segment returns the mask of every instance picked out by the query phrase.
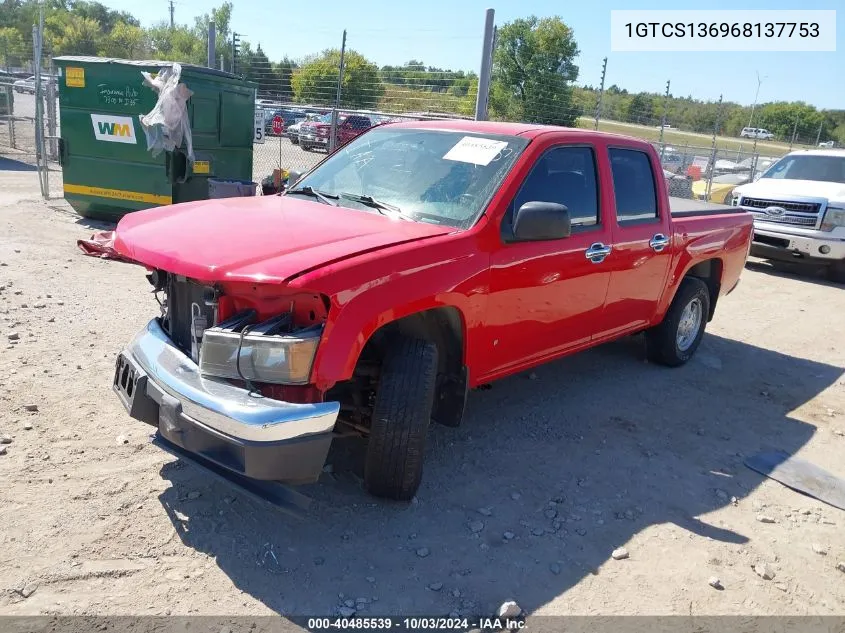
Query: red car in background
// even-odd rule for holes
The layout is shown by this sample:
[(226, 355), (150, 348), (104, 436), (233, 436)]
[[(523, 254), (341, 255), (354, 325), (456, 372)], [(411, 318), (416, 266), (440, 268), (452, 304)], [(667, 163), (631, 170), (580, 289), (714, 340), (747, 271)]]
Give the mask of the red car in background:
[[(327, 150), (329, 145), (328, 141), (331, 134), (331, 113), (327, 113), (315, 121), (301, 123), (299, 134), (299, 143), (303, 150), (309, 151), (315, 148), (322, 148)], [(374, 123), (370, 117), (362, 115), (338, 114), (335, 147), (343, 145), (372, 127)]]

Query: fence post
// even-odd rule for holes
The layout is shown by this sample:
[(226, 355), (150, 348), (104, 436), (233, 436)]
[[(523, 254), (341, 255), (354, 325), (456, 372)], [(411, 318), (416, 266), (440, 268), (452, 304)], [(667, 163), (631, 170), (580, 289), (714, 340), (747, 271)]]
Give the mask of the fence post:
[(715, 168), (716, 156), (717, 150), (716, 143), (721, 121), (723, 95), (720, 95), (717, 107), (717, 111), (714, 126), (711, 145), (711, 154), (709, 163), (710, 167), (708, 175), (708, 180), (705, 195), (705, 201), (709, 201), (710, 199), (712, 184)]
[(663, 113), (661, 118), (660, 135), (659, 140), (661, 149), (660, 154), (661, 162), (663, 161), (665, 152), (664, 133), (666, 122), (670, 85), (670, 80), (667, 80), (666, 89), (664, 96), (663, 107)]
[(48, 67), (49, 71), (49, 78), (47, 86), (46, 97), (47, 102), (46, 106), (47, 118), (47, 146), (49, 149), (48, 155), (50, 160), (56, 161), (58, 159), (57, 142), (56, 134), (57, 130), (56, 90), (57, 86), (53, 81), (54, 73), (52, 58), (50, 58)]
[(9, 113), (8, 126), (10, 143), (10, 147), (14, 149), (16, 147), (15, 128), (15, 116), (14, 95), (13, 86), (9, 85), (4, 87), (4, 89), (7, 93), (7, 101), (9, 105)]
[(44, 143), (43, 120), (44, 107), (43, 100), (43, 86), (41, 76), (42, 65), (41, 58), (41, 18), (38, 25), (33, 25), (32, 31), (33, 41), (33, 53), (35, 68), (34, 76), (35, 104), (34, 122), (36, 163), (42, 197), (46, 198), (50, 195), (47, 187), (45, 170), (46, 160)]
[(815, 147), (818, 147), (823, 126), (823, 121), (821, 121), (819, 127), (815, 144)]
[(483, 37), (482, 54), (479, 72), (478, 90), (476, 102), (475, 117), (476, 120), (487, 120), (488, 116), (488, 109), (490, 85), (492, 70), (492, 64), (494, 33), (495, 27), (494, 23), (495, 13), (495, 9), (487, 8), (485, 16), (485, 21)]
[(211, 20), (208, 25), (208, 34), (207, 57), (207, 67), (214, 69), (216, 64), (215, 60), (216, 50), (216, 24)]
[(606, 56), (603, 60), (601, 80), (595, 108), (595, 115), (594, 130), (598, 131), (598, 126), (601, 114), (603, 96), (605, 81), (607, 61), (608, 59)]
[(789, 151), (792, 151), (793, 146), (796, 136), (799, 118), (797, 115), (794, 124), (793, 132), (792, 134), (789, 146)]
[(340, 56), (339, 76), (336, 94), (335, 104), (332, 110), (332, 115), (330, 133), (330, 137), (328, 143), (328, 152), (330, 153), (334, 151), (336, 144), (336, 139), (338, 110), (340, 107), (342, 92), (342, 86), (344, 75), (346, 39), (347, 33), (344, 28)]

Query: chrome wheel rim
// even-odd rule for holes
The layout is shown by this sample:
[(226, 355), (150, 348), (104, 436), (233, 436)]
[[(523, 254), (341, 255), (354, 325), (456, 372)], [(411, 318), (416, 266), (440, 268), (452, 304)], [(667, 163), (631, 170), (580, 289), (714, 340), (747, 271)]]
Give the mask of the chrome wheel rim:
[(703, 312), (701, 300), (697, 298), (693, 298), (685, 307), (681, 315), (677, 331), (676, 342), (678, 348), (681, 352), (685, 352), (691, 347), (697, 336), (703, 317)]

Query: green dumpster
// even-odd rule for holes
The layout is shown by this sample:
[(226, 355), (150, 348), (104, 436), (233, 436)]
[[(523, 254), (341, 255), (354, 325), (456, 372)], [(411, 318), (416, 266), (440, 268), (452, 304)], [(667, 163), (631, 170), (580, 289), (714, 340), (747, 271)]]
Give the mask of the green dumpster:
[(159, 93), (144, 82), (143, 71), (155, 77), (166, 69), (175, 72), (174, 62), (137, 61), (92, 57), (65, 56), (54, 58), (58, 71), (60, 118), (60, 160), (63, 170), (64, 197), (81, 216), (115, 221), (128, 212), (163, 205), (209, 198), (208, 179), (252, 180), (255, 86), (229, 73), (199, 66), (181, 65), (180, 80), (192, 93), (182, 111), (190, 131), (194, 160), (190, 160), (186, 135), (180, 145), (170, 150), (148, 149), (147, 133), (141, 123), (141, 117), (151, 112), (159, 100)]

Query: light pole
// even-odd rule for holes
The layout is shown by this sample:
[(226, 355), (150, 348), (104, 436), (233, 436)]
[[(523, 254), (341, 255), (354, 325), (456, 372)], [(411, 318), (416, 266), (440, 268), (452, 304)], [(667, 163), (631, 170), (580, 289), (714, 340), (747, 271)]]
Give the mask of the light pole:
[(759, 71), (757, 71), (757, 76), (758, 84), (757, 89), (755, 95), (754, 103), (753, 103), (750, 117), (748, 127), (751, 128), (753, 119), (754, 112), (759, 94), (760, 88), (762, 81), (769, 76), (760, 77)]

